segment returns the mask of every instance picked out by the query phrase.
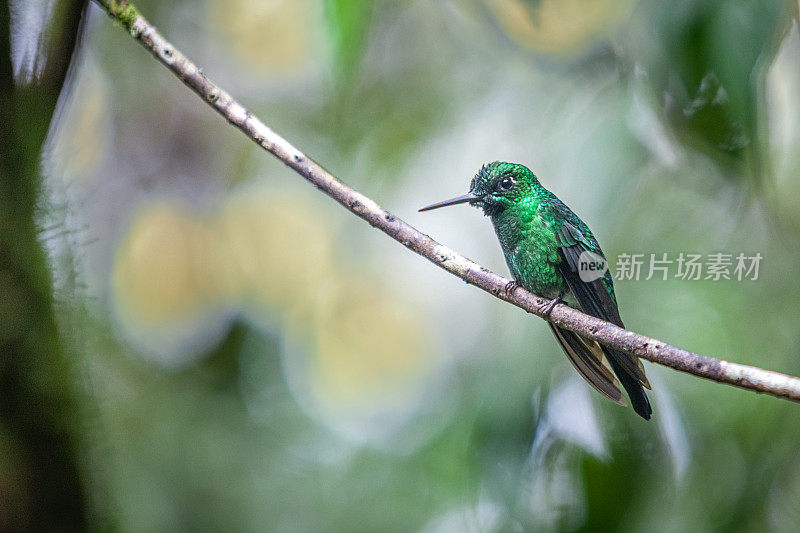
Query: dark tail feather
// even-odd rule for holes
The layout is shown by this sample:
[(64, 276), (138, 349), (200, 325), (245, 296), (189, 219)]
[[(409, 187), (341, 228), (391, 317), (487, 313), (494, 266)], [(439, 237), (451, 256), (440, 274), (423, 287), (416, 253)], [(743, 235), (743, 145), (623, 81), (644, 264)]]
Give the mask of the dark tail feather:
[(626, 405), (621, 392), (616, 386), (614, 374), (602, 364), (602, 360), (606, 357), (602, 351), (601, 346), (593, 341), (586, 341), (573, 332), (559, 327), (547, 322), (563, 350), (573, 365), (584, 378), (600, 393), (621, 405)]
[(621, 384), (627, 392), (634, 411), (646, 420), (651, 419), (652, 409), (650, 403), (641, 383), (622, 367), (618, 362), (622, 358), (627, 357), (626, 354), (604, 347), (608, 360)]

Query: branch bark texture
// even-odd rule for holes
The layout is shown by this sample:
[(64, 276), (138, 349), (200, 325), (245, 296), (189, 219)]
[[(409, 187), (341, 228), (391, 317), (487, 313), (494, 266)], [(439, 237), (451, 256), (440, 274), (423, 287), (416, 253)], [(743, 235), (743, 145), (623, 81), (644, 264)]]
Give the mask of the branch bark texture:
[[(130, 4), (121, 1), (94, 0), (127, 29), (131, 36), (232, 125), (355, 215), (443, 269), (471, 284), (530, 313), (546, 319), (542, 311), (549, 302), (519, 287), (509, 294), (504, 290), (509, 280), (479, 265), (417, 230), (364, 195), (344, 184), (270, 128), (217, 85), (209, 80), (199, 68), (169, 42)], [(556, 305), (548, 319), (558, 325), (608, 346), (631, 353), (655, 363), (717, 382), (800, 402), (800, 378), (759, 368), (725, 361), (694, 353), (621, 328), (564, 305)]]

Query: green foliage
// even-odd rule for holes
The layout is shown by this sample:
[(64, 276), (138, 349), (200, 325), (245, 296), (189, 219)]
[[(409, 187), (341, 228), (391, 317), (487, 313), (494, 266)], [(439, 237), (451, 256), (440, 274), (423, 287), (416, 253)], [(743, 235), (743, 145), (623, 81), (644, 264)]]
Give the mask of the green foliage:
[[(80, 467), (83, 457), (77, 442), (81, 418), (73, 381), (72, 366), (67, 357), (69, 348), (57, 332), (51, 276), (35, 220), (36, 210), (48, 203), (40, 197), (41, 185), (40, 168), (41, 154), (67, 75), (78, 38), (85, 1), (59, 2), (48, 21), (43, 10), (33, 15), (43, 18), (39, 34), (31, 33), (18, 18), (12, 19), (6, 2), (0, 9), (0, 172), (0, 355), (0, 448), (0, 500), (5, 501), (0, 518), (0, 530), (48, 529), (71, 530), (83, 529), (88, 522), (87, 495)], [(12, 34), (38, 44), (32, 52), (42, 69), (27, 74), (18, 64), (18, 76), (13, 72), (9, 42)]]
[(654, 42), (645, 48), (653, 51), (652, 57), (645, 58), (644, 66), (648, 72), (665, 116), (673, 132), (686, 146), (704, 153), (726, 169), (726, 176), (738, 180), (752, 180), (755, 187), (760, 188), (762, 180), (770, 178), (770, 169), (763, 153), (764, 106), (763, 101), (767, 69), (783, 37), (796, 19), (792, 17), (792, 2), (780, 0), (746, 1), (708, 0), (699, 2), (688, 0), (679, 2), (649, 2), (644, 9), (653, 25)]
[[(334, 78), (340, 83), (348, 84), (353, 81), (353, 76), (357, 74), (368, 43), (374, 11), (378, 2), (374, 0), (324, 0), (324, 14), (333, 55)], [(344, 90), (344, 86), (339, 89)]]

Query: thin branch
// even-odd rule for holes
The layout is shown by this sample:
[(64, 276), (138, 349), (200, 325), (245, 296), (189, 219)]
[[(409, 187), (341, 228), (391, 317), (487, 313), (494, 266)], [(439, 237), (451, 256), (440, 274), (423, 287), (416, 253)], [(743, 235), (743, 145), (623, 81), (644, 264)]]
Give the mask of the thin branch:
[[(271, 129), (223, 90), (207, 78), (200, 69), (163, 37), (131, 4), (115, 0), (94, 0), (123, 25), (134, 38), (232, 125), (240, 130), (252, 140), (350, 211), (384, 233), (443, 269), (477, 287), (528, 312), (544, 318), (542, 311), (548, 301), (519, 288), (509, 294), (504, 290), (509, 280), (486, 269), (422, 233), (381, 207), (374, 201), (344, 184)], [(800, 378), (754, 367), (725, 361), (698, 354), (628, 331), (564, 305), (556, 305), (549, 318), (553, 323), (606, 345), (668, 367), (717, 382), (800, 402)]]

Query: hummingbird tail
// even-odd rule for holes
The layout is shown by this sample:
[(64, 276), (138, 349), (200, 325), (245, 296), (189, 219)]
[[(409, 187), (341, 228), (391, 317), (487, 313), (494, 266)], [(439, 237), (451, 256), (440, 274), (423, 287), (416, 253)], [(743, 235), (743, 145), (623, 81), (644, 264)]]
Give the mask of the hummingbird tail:
[(598, 343), (584, 339), (575, 333), (547, 322), (564, 352), (580, 375), (600, 393), (621, 405), (626, 405), (624, 398), (616, 385), (614, 374), (603, 364), (603, 360), (607, 358)]
[(646, 420), (650, 420), (652, 412), (651, 405), (641, 382), (617, 362), (629, 356), (621, 352), (604, 347), (608, 360), (621, 384), (627, 392), (634, 411)]

